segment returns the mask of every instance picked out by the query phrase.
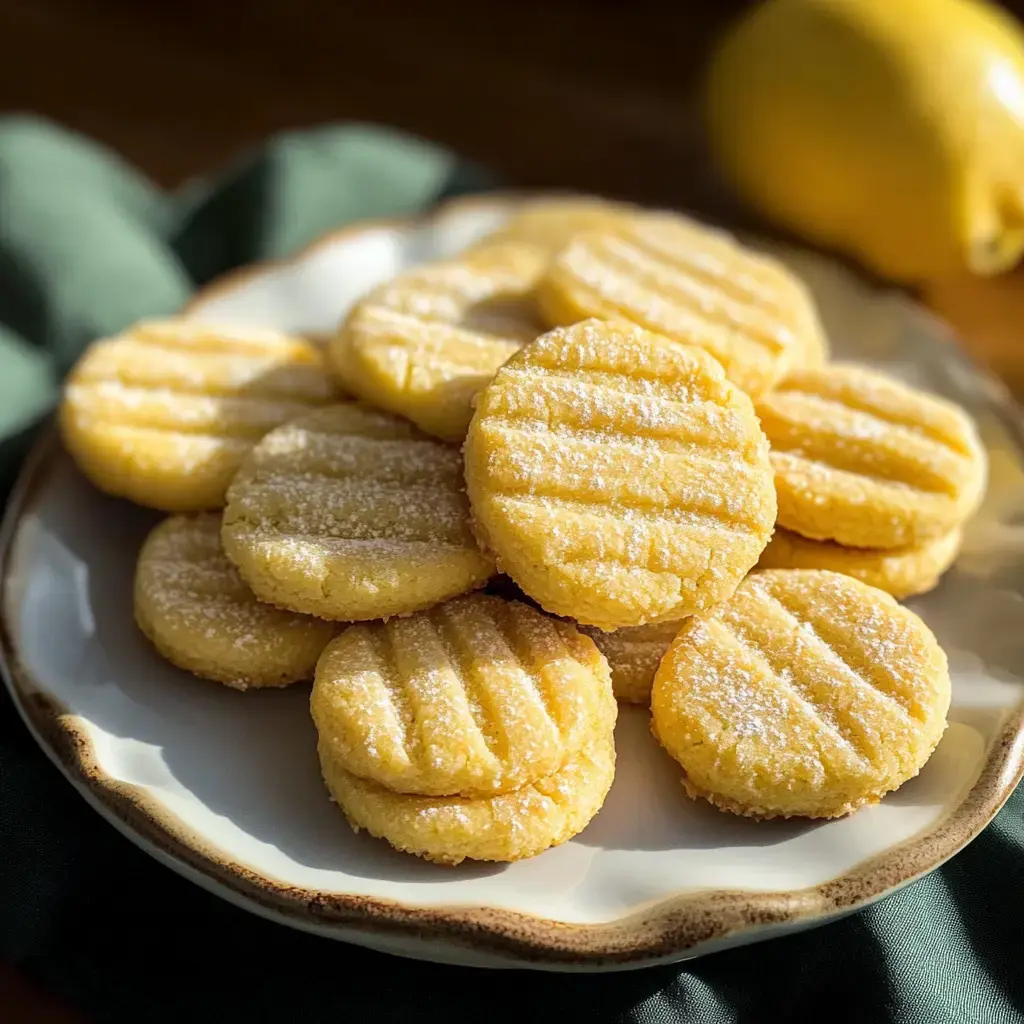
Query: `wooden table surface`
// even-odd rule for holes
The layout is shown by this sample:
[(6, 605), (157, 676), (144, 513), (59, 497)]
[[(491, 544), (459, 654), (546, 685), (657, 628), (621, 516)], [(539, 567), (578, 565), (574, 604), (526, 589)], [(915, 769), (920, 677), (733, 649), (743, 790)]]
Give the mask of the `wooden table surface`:
[(664, 4), (659, 0), (633, 0), (627, 14), (616, 0), (549, 0), (543, 4), (469, 0), (337, 4), (324, 0), (249, 0), (242, 4), (212, 4), (199, 0), (108, 0), (99, 3), (82, 0), (0, 0), (0, 107), (42, 111), (117, 148), (167, 186), (209, 169), (275, 130), (333, 120), (360, 119), (393, 124), (449, 145), (526, 185), (559, 185), (664, 199), (676, 196), (689, 143), (689, 103), (709, 41), (746, 0)]
[[(113, 146), (164, 186), (172, 186), (223, 163), (273, 131), (331, 121), (354, 119), (392, 124), (447, 144), (524, 186), (578, 188), (655, 202), (684, 203), (692, 198), (703, 168), (693, 114), (694, 92), (711, 41), (750, 0), (634, 0), (628, 6), (612, 0), (379, 2), (339, 4), (326, 0), (252, 0), (232, 5), (193, 0), (0, 0), (0, 112), (39, 112)], [(1018, 353), (1024, 316), (1024, 280), (1011, 274), (995, 282), (948, 281), (931, 289), (928, 299), (957, 325), (971, 347), (1024, 390), (1024, 371)], [(20, 974), (0, 964), (0, 1017), (8, 1024), (75, 1021), (79, 1018), (30, 986)]]

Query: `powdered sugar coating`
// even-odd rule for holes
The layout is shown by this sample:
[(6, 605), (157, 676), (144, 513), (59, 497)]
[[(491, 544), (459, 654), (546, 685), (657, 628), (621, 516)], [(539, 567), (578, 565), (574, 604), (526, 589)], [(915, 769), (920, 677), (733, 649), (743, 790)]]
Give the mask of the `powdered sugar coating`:
[(614, 778), (615, 750), (610, 732), (582, 750), (554, 774), (507, 793), (474, 797), (431, 797), (400, 794), (346, 772), (322, 745), (319, 749), (322, 771), (329, 791), (355, 830), (366, 829), (372, 836), (386, 839), (393, 847), (441, 864), (457, 864), (466, 859), (505, 862), (531, 857), (565, 841), (583, 830), (601, 807)]
[(677, 215), (663, 214), (635, 218), (610, 230), (582, 233), (557, 256), (538, 289), (538, 302), (545, 317), (551, 325), (566, 324), (589, 317), (629, 322), (708, 351), (723, 365), (729, 378), (753, 396), (765, 392), (789, 368), (820, 360), (825, 350), (823, 334), (809, 293), (803, 284), (777, 261), (744, 247), (726, 233)]
[(467, 483), (477, 532), (485, 546), (496, 554), (500, 568), (547, 611), (606, 629), (677, 619), (723, 600), (755, 562), (770, 536), (776, 511), (767, 447), (748, 398), (726, 380), (720, 366), (702, 350), (678, 344), (635, 327), (591, 320), (546, 334), (514, 356), (480, 395), (465, 447)]
[(493, 564), (480, 552), (470, 531), (459, 451), (420, 433), (408, 422), (381, 411), (353, 404), (333, 406), (272, 431), (251, 451), (230, 487), (222, 532), (226, 552), (261, 600), (328, 619), (361, 620), (407, 614), (483, 585), (493, 573)]
[(952, 565), (960, 549), (963, 531), (957, 528), (944, 535), (916, 546), (888, 549), (875, 549), (846, 547), (832, 542), (812, 540), (778, 527), (758, 562), (759, 568), (823, 569), (846, 574), (901, 599), (925, 593), (937, 585), (941, 577)]
[(143, 546), (136, 566), (134, 611), (140, 628), (167, 659), (192, 673), (238, 689), (284, 685), (312, 677), (318, 656), (336, 631), (333, 624), (259, 603), (223, 552), (220, 539), (220, 515), (202, 514), (193, 516), (177, 515), (166, 519), (152, 531)]
[(535, 283), (544, 266), (544, 258), (531, 247), (507, 244), (486, 247), (450, 260), (414, 268), (372, 291), (353, 308), (330, 347), (332, 365), (346, 388), (369, 402), (412, 420), (426, 432), (451, 442), (462, 442), (472, 413), (471, 401), (508, 357), (542, 331), (531, 300)]
[(169, 512), (221, 508), (230, 479), (253, 444), (270, 429), (332, 399), (335, 392), (320, 352), (308, 341), (273, 331), (208, 326), (188, 320), (139, 322), (118, 336), (91, 344), (69, 375), (60, 412), (63, 439), (82, 470), (102, 490)]
[(923, 621), (888, 595), (842, 574), (811, 570), (766, 570), (750, 575), (727, 602), (713, 612), (687, 620), (659, 668), (652, 693), (653, 728), (662, 745), (684, 767), (686, 790), (727, 810), (757, 816), (835, 817), (878, 799), (918, 773), (943, 734), (951, 695), (946, 657)]
[(895, 548), (913, 546), (949, 533), (973, 513), (984, 491), (988, 461), (971, 420), (962, 409), (935, 396), (917, 390), (876, 371), (850, 364), (834, 364), (820, 369), (795, 372), (757, 402), (757, 413), (771, 444), (779, 506), (779, 525), (808, 538), (867, 548)]
[(593, 643), (570, 626), (520, 603), (480, 594), (460, 598), (405, 618), (349, 627), (322, 653), (310, 704), (322, 746), (344, 770), (399, 792), (427, 795), (482, 795), (513, 790), (555, 772), (582, 747), (608, 735), (616, 717), (608, 666)]

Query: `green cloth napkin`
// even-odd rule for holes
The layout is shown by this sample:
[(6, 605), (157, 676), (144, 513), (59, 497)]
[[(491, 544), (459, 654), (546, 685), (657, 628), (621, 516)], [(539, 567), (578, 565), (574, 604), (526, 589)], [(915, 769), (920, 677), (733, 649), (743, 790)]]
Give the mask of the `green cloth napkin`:
[[(139, 851), (88, 808), (35, 746), (5, 695), (0, 696), (0, 952), (95, 1021), (398, 1021), (527, 1020), (531, 1021), (756, 1022), (767, 1020), (993, 1024), (1024, 1020), (1024, 792), (1019, 792), (978, 840), (945, 867), (856, 915), (814, 931), (665, 968), (598, 976), (482, 972), (406, 961), (308, 936), (250, 915), (189, 884)], [(329, 127), (283, 135), (218, 178), (167, 196), (105, 149), (42, 121), (20, 117), (0, 122), (0, 473), (7, 485), (36, 422), (54, 402), (59, 379), (87, 342), (143, 316), (175, 312), (197, 285), (238, 264), (287, 254), (331, 228), (354, 218), (418, 210), (442, 196), (485, 186), (489, 176), (430, 144), (372, 126)]]

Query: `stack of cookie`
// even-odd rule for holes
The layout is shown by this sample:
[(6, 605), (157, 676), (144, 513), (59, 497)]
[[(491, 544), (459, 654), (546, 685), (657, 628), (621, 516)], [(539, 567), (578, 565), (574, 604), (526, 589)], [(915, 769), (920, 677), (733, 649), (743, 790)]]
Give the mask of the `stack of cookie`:
[(61, 415), (66, 443), (85, 473), (104, 491), (177, 514), (156, 528), (139, 555), (135, 617), (161, 653), (188, 671), (241, 688), (284, 684), (315, 675), (312, 703), (325, 782), (352, 825), (437, 862), (528, 857), (577, 833), (599, 809), (613, 777), (615, 699), (653, 706), (654, 733), (685, 769), (687, 791), (737, 813), (835, 815), (874, 800), (917, 772), (941, 735), (950, 693), (944, 657), (920, 619), (853, 575), (902, 596), (931, 583), (949, 562), (984, 484), (984, 453), (962, 411), (862, 369), (826, 366), (827, 345), (807, 289), (779, 263), (689, 219), (590, 200), (527, 203), (499, 232), (460, 255), (404, 273), (357, 302), (326, 347), (264, 331), (223, 330), (182, 320), (140, 325), (89, 350), (70, 378)]
[(863, 367), (840, 364), (793, 372), (757, 403), (757, 412), (770, 442), (779, 503), (778, 528), (759, 564), (769, 568), (825, 568), (851, 575), (903, 599), (931, 590), (959, 553), (963, 525), (976, 509), (985, 487), (986, 457), (970, 421), (959, 408)]
[(607, 664), (592, 642), (571, 626), (541, 613), (529, 605), (478, 593), (447, 602), (426, 612), (348, 628), (324, 650), (317, 669), (310, 707), (320, 736), (319, 753), (327, 786), (353, 826), (387, 838), (394, 846), (444, 864), (468, 858), (505, 861), (530, 856), (579, 832), (599, 809), (613, 780), (615, 704)]

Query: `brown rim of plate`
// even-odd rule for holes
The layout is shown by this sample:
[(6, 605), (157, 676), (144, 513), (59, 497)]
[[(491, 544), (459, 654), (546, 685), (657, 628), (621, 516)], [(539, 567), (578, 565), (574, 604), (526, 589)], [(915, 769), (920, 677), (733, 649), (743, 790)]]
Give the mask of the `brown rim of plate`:
[[(939, 866), (969, 843), (990, 822), (1024, 775), (1024, 702), (1012, 711), (989, 748), (978, 778), (956, 806), (929, 829), (828, 882), (800, 890), (769, 892), (710, 890), (674, 897), (620, 920), (602, 925), (566, 924), (512, 911), (482, 907), (415, 907), (381, 899), (288, 886), (257, 873), (214, 848), (140, 788), (103, 775), (88, 736), (73, 714), (43, 693), (19, 655), (8, 612), (11, 580), (9, 558), (21, 524), (53, 466), (60, 445), (53, 428), (40, 437), (22, 468), (7, 507), (0, 534), (0, 666), (22, 716), (70, 780), (90, 794), (109, 816), (167, 857), (202, 874), (228, 890), (301, 927), (310, 923), (449, 943), (527, 962), (590, 966), (674, 958), (700, 946), (758, 930), (832, 918), (865, 905)], [(324, 236), (287, 261), (269, 261), (228, 273), (197, 294), (184, 312), (195, 312), (208, 300), (282, 265), (299, 260), (317, 248), (366, 231), (412, 224), (420, 218), (363, 221)], [(1024, 454), (1024, 424), (1004, 387), (988, 379), (991, 403)], [(440, 208), (441, 215), (508, 202), (515, 197), (504, 194), (449, 201)]]

